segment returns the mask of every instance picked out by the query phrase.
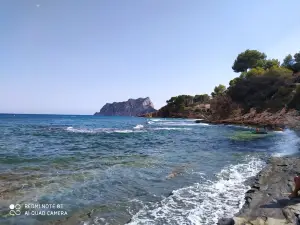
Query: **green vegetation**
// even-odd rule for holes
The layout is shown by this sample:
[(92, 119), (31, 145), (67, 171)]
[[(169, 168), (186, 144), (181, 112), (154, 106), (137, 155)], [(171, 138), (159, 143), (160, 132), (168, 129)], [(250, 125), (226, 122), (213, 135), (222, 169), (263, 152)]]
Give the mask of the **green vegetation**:
[(172, 109), (176, 112), (178, 112), (182, 111), (187, 107), (194, 106), (196, 105), (209, 103), (210, 99), (210, 96), (206, 94), (202, 94), (204, 95), (189, 96), (191, 95), (181, 95), (174, 97), (173, 97), (166, 101), (167, 103), (167, 107)]
[[(227, 90), (228, 96), (235, 102), (241, 105), (245, 109), (247, 110), (253, 107), (259, 110), (269, 109), (275, 111), (287, 106), (288, 106), (294, 95), (295, 85), (295, 77), (292, 73), (298, 72), (292, 64), (294, 60), (291, 55), (286, 56), (281, 66), (279, 60), (273, 59), (270, 60), (266, 59), (266, 54), (251, 50), (247, 50), (246, 52), (239, 54), (246, 55), (253, 51), (256, 53), (249, 55), (253, 58), (249, 58), (251, 65), (255, 65), (248, 71), (243, 71), (239, 78), (235, 78), (234, 80), (230, 81), (230, 85)], [(234, 63), (234, 66), (238, 60), (239, 56)], [(296, 59), (297, 55), (296, 53), (294, 57)]]
[(211, 99), (210, 95), (205, 94), (201, 94), (193, 96), (189, 95), (181, 95), (173, 97), (166, 101), (167, 105), (161, 108), (156, 114), (156, 116), (161, 117), (198, 117), (198, 115), (203, 115), (204, 112), (205, 114), (210, 110), (206, 108), (207, 104), (209, 104)]
[(263, 110), (277, 111), (285, 107), (300, 109), (299, 96), (297, 98), (296, 83), (300, 80), (298, 75), (295, 74), (300, 71), (298, 67), (300, 64), (300, 53), (296, 53), (293, 58), (291, 55), (286, 56), (282, 64), (276, 59), (267, 59), (267, 55), (256, 50), (247, 50), (239, 54), (232, 67), (233, 70), (238, 73), (240, 72), (239, 76), (229, 82), (229, 86), (225, 92), (227, 97), (213, 96), (211, 108), (218, 118), (225, 118), (230, 114), (239, 109), (245, 113), (251, 108), (256, 108), (258, 111)]
[(215, 87), (211, 95), (203, 94), (194, 96), (186, 95), (181, 95), (173, 97), (166, 101), (167, 105), (161, 108), (156, 115), (163, 117), (193, 117), (193, 116), (206, 118), (207, 115), (212, 115), (214, 119), (224, 119), (230, 116), (241, 115), (248, 112), (252, 107), (259, 111), (267, 110), (274, 112), (286, 108), (295, 109), (300, 110), (300, 86), (296, 86), (300, 81), (300, 52), (293, 55), (287, 55), (281, 64), (278, 59), (268, 59), (265, 53), (255, 50), (248, 49), (238, 55), (233, 64), (232, 68), (234, 72), (238, 73), (238, 76), (230, 81), (227, 88), (221, 84)]
[(215, 87), (213, 92), (211, 94), (212, 97), (217, 97), (215, 96), (223, 95), (225, 93), (226, 89), (227, 88), (223, 85), (221, 84)]
[(195, 103), (200, 103), (205, 104), (209, 103), (210, 99), (210, 96), (207, 94), (201, 94), (203, 95), (198, 95), (194, 96), (193, 101)]
[(293, 71), (295, 73), (300, 72), (300, 52), (299, 52), (295, 54), (294, 57), (290, 54), (284, 58), (283, 62), (281, 66)]
[(232, 67), (232, 68), (234, 71), (235, 72), (245, 72), (249, 69), (255, 68), (259, 65), (257, 64), (265, 61), (267, 56), (263, 53), (260, 52), (256, 50), (249, 50), (249, 49), (239, 54)]

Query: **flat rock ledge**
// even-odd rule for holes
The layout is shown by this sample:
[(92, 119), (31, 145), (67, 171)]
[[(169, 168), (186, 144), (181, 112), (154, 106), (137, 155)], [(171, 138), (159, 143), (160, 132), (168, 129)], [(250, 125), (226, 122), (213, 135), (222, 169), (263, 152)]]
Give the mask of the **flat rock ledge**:
[(223, 218), (218, 221), (218, 225), (288, 225), (295, 224), (300, 225), (300, 197), (290, 199), (288, 196), (294, 187), (293, 177), (300, 174), (300, 157), (285, 157), (283, 158), (271, 158), (264, 169), (252, 179), (252, 184), (251, 189), (246, 192), (245, 197), (245, 203), (241, 210), (232, 218)]

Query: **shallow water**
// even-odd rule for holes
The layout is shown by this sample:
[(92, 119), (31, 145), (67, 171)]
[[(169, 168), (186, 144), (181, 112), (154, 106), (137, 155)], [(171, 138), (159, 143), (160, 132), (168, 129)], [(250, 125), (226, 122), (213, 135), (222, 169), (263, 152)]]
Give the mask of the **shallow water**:
[[(40, 224), (59, 219), (65, 219), (61, 224), (215, 224), (219, 217), (230, 216), (237, 212), (242, 205), (245, 191), (249, 188), (243, 183), (246, 179), (254, 175), (263, 168), (265, 159), (271, 155), (296, 154), (299, 150), (299, 138), (293, 131), (275, 132), (262, 138), (237, 138), (239, 133), (247, 131), (245, 127), (197, 124), (193, 120), (173, 119), (151, 119), (128, 117), (60, 116), (50, 115), (0, 115), (0, 211), (1, 215), (0, 224)], [(63, 209), (69, 216), (39, 216), (25, 215), (25, 206), (29, 203), (63, 204)], [(21, 215), (10, 216), (8, 206), (13, 203), (22, 205)]]

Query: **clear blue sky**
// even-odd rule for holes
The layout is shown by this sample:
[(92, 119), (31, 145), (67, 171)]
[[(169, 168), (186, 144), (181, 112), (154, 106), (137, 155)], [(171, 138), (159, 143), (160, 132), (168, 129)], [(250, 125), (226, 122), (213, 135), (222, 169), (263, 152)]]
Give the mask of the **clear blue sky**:
[(286, 55), (300, 51), (299, 0), (254, 0), (250, 1), (232, 0), (215, 0), (209, 1), (193, 0), (68, 0), (1, 0), (0, 5), (0, 112), (27, 113), (46, 113), (91, 114), (98, 110), (107, 102), (121, 101), (133, 98), (150, 96), (156, 108), (163, 106), (170, 97), (182, 94), (192, 95), (211, 92), (216, 85), (220, 84), (228, 85), (229, 80), (237, 76), (231, 69), (234, 60), (239, 53), (249, 48), (263, 51), (271, 58), (281, 59)]

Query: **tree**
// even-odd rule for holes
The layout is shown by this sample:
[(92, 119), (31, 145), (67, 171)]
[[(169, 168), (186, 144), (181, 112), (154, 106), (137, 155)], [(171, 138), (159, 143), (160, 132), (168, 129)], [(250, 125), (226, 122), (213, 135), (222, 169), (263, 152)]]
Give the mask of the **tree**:
[(264, 70), (271, 69), (273, 67), (279, 67), (280, 65), (280, 61), (277, 59), (273, 59), (269, 60), (266, 60), (264, 66), (262, 68), (266, 69)]
[(294, 56), (294, 60), (295, 58), (296, 63), (300, 63), (300, 52), (296, 53)]
[(234, 71), (235, 72), (244, 72), (248, 70), (249, 69), (256, 67), (258, 62), (261, 60), (265, 60), (267, 56), (266, 55), (265, 53), (262, 53), (256, 50), (249, 50), (249, 49), (244, 52), (240, 53), (234, 62), (232, 68)]
[(210, 99), (210, 96), (207, 94), (203, 94), (201, 95), (196, 95), (194, 98), (194, 102), (197, 103), (208, 103)]
[(165, 102), (168, 104), (173, 104), (177, 98), (178, 97), (171, 97), (170, 99)]
[(282, 65), (281, 63), (282, 68), (283, 67), (290, 69), (291, 65), (291, 62), (294, 60), (291, 54), (290, 54), (288, 55), (284, 58)]
[(238, 81), (239, 83), (239, 80), (243, 79), (241, 77), (237, 77), (233, 79), (229, 82), (229, 83), (230, 86), (234, 86)]
[(255, 68), (254, 68), (248, 71), (246, 75), (246, 78), (249, 78), (250, 77), (263, 75), (265, 72), (265, 70), (263, 68), (259, 67)]
[(211, 93), (212, 97), (213, 97), (224, 94), (226, 90), (226, 87), (223, 85), (221, 84), (219, 85), (214, 88), (214, 92)]
[(263, 59), (259, 59), (261, 60), (258, 60), (256, 65), (255, 68), (258, 68), (259, 67), (264, 69), (265, 70), (269, 69), (273, 67), (279, 67), (280, 65), (280, 61), (277, 59), (271, 59), (267, 60)]
[(168, 100), (166, 102), (169, 106), (175, 108), (179, 108), (177, 109), (181, 108), (181, 109), (193, 103), (193, 101), (194, 97), (189, 95), (178, 95), (180, 96), (172, 97)]
[(295, 54), (294, 57), (290, 54), (284, 58), (283, 62), (281, 66), (286, 68), (294, 72), (295, 73), (296, 73), (300, 71), (300, 52), (299, 52)]

